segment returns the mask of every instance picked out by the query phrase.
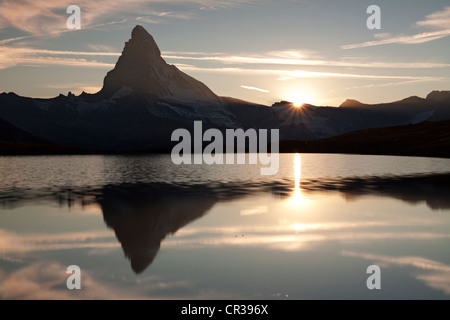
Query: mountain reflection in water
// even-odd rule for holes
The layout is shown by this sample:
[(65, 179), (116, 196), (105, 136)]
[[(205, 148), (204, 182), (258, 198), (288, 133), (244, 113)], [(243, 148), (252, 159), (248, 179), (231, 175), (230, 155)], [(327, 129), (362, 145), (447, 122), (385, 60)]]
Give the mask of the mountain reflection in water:
[(302, 192), (305, 196), (321, 192), (339, 192), (348, 200), (367, 195), (395, 198), (413, 204), (424, 202), (433, 210), (450, 209), (450, 174), (423, 174), (421, 175), (395, 176), (375, 176), (311, 179), (296, 181), (287, 179), (261, 183), (244, 181), (225, 183), (173, 184), (167, 183), (145, 183), (109, 185), (98, 187), (52, 189), (27, 190), (13, 189), (0, 193), (0, 203), (3, 208), (13, 208), (31, 203), (42, 202), (54, 202), (71, 207), (75, 203), (82, 205), (97, 204), (102, 208), (104, 221), (109, 228), (113, 229), (126, 257), (130, 260), (134, 273), (141, 273), (153, 262), (164, 239), (190, 223), (208, 213), (215, 204), (242, 198), (258, 193), (269, 193), (284, 198), (290, 198), (296, 191), (298, 183)]

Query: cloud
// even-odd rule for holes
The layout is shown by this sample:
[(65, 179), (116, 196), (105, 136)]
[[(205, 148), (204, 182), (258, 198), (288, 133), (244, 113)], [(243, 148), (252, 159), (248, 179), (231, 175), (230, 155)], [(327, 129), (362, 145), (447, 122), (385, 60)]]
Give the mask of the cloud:
[(107, 45), (93, 44), (87, 44), (88, 47), (96, 52), (107, 53), (116, 53), (114, 54), (118, 56), (121, 54), (118, 52), (116, 52), (116, 49), (112, 47)]
[[(195, 10), (214, 10), (244, 5), (249, 3), (256, 2), (251, 0), (230, 0), (225, 2), (217, 0), (189, 0), (185, 1), (175, 0), (99, 0), (95, 1), (87, 0), (77, 0), (76, 4), (81, 8), (81, 25), (82, 29), (95, 25), (100, 27), (104, 21), (128, 18), (153, 19), (155, 23), (167, 21), (167, 19), (189, 19), (195, 17)], [(10, 27), (35, 35), (44, 35), (52, 34), (56, 35), (65, 30), (67, 30), (66, 25), (66, 21), (69, 16), (66, 12), (67, 7), (74, 2), (71, 0), (5, 0), (0, 3), (0, 27)], [(178, 5), (180, 9), (175, 11), (165, 9), (160, 7), (168, 6), (173, 7), (174, 4)]]
[(113, 274), (105, 274), (104, 270), (94, 270), (85, 268), (79, 264), (81, 271), (81, 290), (68, 290), (65, 285), (69, 276), (66, 272), (68, 266), (56, 261), (41, 261), (11, 270), (0, 270), (0, 299), (5, 300), (95, 300), (149, 299), (175, 299), (180, 300), (187, 299), (198, 299), (202, 300), (214, 298), (230, 299), (233, 295), (222, 292), (205, 292), (201, 289), (192, 296), (192, 289), (196, 289), (196, 284), (188, 280), (168, 280), (156, 275), (148, 276), (141, 275), (128, 281), (132, 282), (124, 284), (124, 278), (117, 282)]
[(399, 86), (404, 85), (408, 85), (418, 83), (434, 81), (448, 81), (448, 79), (446, 78), (438, 79), (440, 78), (432, 79), (428, 78), (426, 79), (421, 79), (405, 81), (394, 82), (390, 82), (377, 84), (370, 84), (362, 86), (360, 86), (346, 87), (345, 90), (358, 89), (365, 88), (386, 87)]
[[(260, 68), (248, 68), (247, 65), (292, 65), (321, 66), (325, 65), (332, 66), (393, 68), (438, 68), (449, 67), (450, 65), (437, 63), (412, 63), (356, 62), (355, 58), (344, 61), (310, 60), (306, 59), (290, 59), (295, 56), (307, 57), (304, 51), (275, 51), (267, 53), (268, 57), (240, 55), (235, 57), (218, 53), (212, 56), (205, 53), (195, 52), (185, 52), (175, 56), (172, 52), (163, 52), (163, 57), (180, 60), (202, 60), (215, 61), (223, 65), (236, 64), (236, 67), (203, 67), (189, 64), (175, 63), (179, 68), (189, 72), (227, 73), (232, 74), (263, 75), (272, 75), (283, 81), (301, 78), (345, 78), (406, 80), (411, 81), (442, 81), (442, 77), (411, 76), (393, 75), (378, 75), (342, 72), (331, 72), (311, 71), (295, 69), (291, 70)], [(94, 68), (112, 69), (115, 64), (84, 57), (117, 57), (121, 54), (111, 47), (102, 45), (88, 44), (95, 51), (67, 51), (4, 46), (0, 47), (0, 69), (21, 65), (32, 66), (49, 66), (53, 65)], [(243, 85), (244, 89), (268, 92), (268, 90)]]
[(50, 33), (55, 31), (55, 26), (58, 26), (58, 29), (64, 27), (66, 15), (62, 14), (58, 14), (54, 11), (58, 9), (67, 8), (68, 4), (64, 6), (67, 1), (61, 1), (59, 7), (56, 1), (44, 1), (40, 0), (32, 1), (28, 0), (18, 1), (5, 0), (0, 3), (0, 27), (12, 27), (32, 34), (43, 33)]
[(370, 41), (362, 43), (346, 45), (340, 47), (345, 50), (390, 44), (396, 43), (405, 44), (418, 44), (440, 39), (450, 36), (450, 7), (445, 7), (444, 10), (433, 13), (427, 16), (425, 20), (419, 21), (415, 23), (415, 26), (431, 28), (438, 30), (409, 35), (392, 35), (387, 33), (375, 34), (374, 37), (381, 40)]
[(62, 57), (57, 57), (70, 55), (75, 56), (117, 56), (117, 54), (108, 52), (83, 52), (61, 51), (27, 48), (21, 48), (2, 46), (0, 48), (0, 69), (3, 69), (20, 65), (33, 66), (51, 66), (53, 65), (64, 66), (98, 68), (105, 68), (112, 69), (115, 64), (93, 60), (88, 60), (84, 58)]
[[(389, 231), (381, 232), (383, 228), (389, 229), (395, 226), (405, 227), (402, 222), (374, 221), (315, 223), (298, 223), (297, 221), (281, 220), (278, 224), (267, 226), (251, 226), (247, 225), (237, 226), (209, 227), (205, 226), (199, 227), (189, 226), (178, 231), (176, 237), (168, 238), (161, 244), (163, 248), (184, 247), (194, 248), (199, 247), (224, 247), (228, 246), (245, 247), (261, 247), (285, 251), (299, 251), (310, 250), (318, 246), (325, 245), (329, 242), (360, 243), (366, 240), (386, 240), (425, 239), (430, 240), (449, 239), (450, 235), (444, 233), (408, 232)], [(246, 214), (264, 213), (265, 209), (262, 204), (259, 208), (254, 208)], [(431, 223), (423, 221), (412, 221), (407, 224), (413, 226)], [(201, 237), (192, 237), (193, 234), (201, 234)]]
[(269, 93), (270, 91), (263, 89), (258, 88), (256, 87), (241, 85), (240, 87), (245, 89), (257, 91), (265, 93)]
[[(359, 231), (351, 225), (314, 226), (305, 225), (300, 228), (297, 224), (278, 227), (274, 227), (267, 230), (264, 228), (223, 228), (207, 229), (209, 234), (202, 237), (193, 237), (186, 236), (193, 232), (188, 229), (178, 235), (177, 239), (171, 238), (166, 239), (161, 245), (164, 248), (183, 247), (188, 248), (207, 247), (225, 247), (229, 246), (244, 247), (261, 247), (284, 251), (301, 251), (310, 250), (321, 245), (325, 245), (329, 242), (351, 242), (360, 243), (367, 240), (386, 240), (390, 241), (396, 239), (404, 240), (407, 239), (424, 239), (429, 240), (444, 239), (448, 239), (449, 235), (443, 234), (423, 233), (419, 232), (410, 234), (398, 232)], [(246, 235), (230, 237), (230, 234), (237, 235)], [(349, 230), (344, 230), (347, 226)]]
[(443, 30), (431, 32), (426, 32), (418, 34), (412, 35), (401, 35), (381, 40), (373, 41), (366, 42), (357, 44), (353, 44), (341, 46), (342, 49), (346, 50), (351, 49), (368, 47), (389, 44), (395, 43), (408, 44), (417, 44), (424, 43), (446, 37), (450, 35), (450, 29), (446, 29), (448, 30)]
[[(298, 50), (287, 50), (285, 51), (271, 51), (264, 54), (256, 55), (228, 55), (221, 53), (216, 53), (212, 54), (197, 52), (163, 52), (164, 59), (173, 59), (178, 67), (187, 72), (225, 73), (232, 74), (259, 75), (272, 75), (276, 76), (278, 80), (288, 80), (302, 78), (339, 78), (362, 79), (417, 81), (438, 81), (447, 80), (448, 78), (439, 77), (417, 76), (389, 75), (379, 75), (355, 73), (343, 72), (330, 72), (314, 71), (295, 69), (281, 69), (276, 66), (293, 66), (320, 67), (324, 66), (342, 68), (365, 68), (369, 69), (373, 68), (382, 69), (416, 69), (449, 68), (450, 64), (430, 62), (391, 62), (369, 61), (365, 59), (352, 57), (344, 58), (339, 60), (333, 59), (311, 59), (312, 56), (319, 56), (312, 51)], [(182, 63), (183, 60), (192, 61), (204, 61), (215, 62), (217, 66), (204, 66)], [(266, 66), (274, 66), (270, 69)]]
[(188, 65), (178, 65), (182, 70), (190, 72), (222, 73), (231, 74), (257, 75), (261, 76), (264, 75), (268, 76), (269, 75), (276, 76), (278, 80), (283, 81), (302, 78), (336, 78), (359, 79), (367, 79), (384, 80), (388, 79), (395, 80), (410, 80), (433, 81), (440, 81), (448, 78), (442, 77), (416, 76), (390, 75), (383, 75), (361, 74), (351, 73), (329, 72), (310, 71), (302, 70), (291, 70), (269, 69), (254, 69), (234, 67), (235, 68), (213, 67), (200, 67)]
[(408, 69), (435, 68), (450, 67), (450, 64), (427, 62), (387, 62), (367, 61), (364, 59), (349, 59), (345, 58), (340, 60), (332, 59), (311, 59), (312, 53), (305, 54), (303, 50), (297, 51), (293, 50), (287, 51), (273, 51), (258, 55), (226, 55), (221, 53), (211, 54), (195, 52), (185, 53), (163, 52), (164, 59), (203, 61), (210, 61), (225, 64), (248, 64), (273, 65), (329, 66), (341, 67), (364, 68), (383, 68), (390, 69), (395, 68)]
[(268, 206), (264, 205), (260, 206), (257, 206), (252, 208), (246, 209), (241, 209), (240, 214), (242, 216), (252, 216), (256, 215), (267, 214), (269, 211)]
[(450, 29), (450, 6), (446, 7), (445, 7), (443, 11), (439, 11), (434, 13), (427, 16), (425, 20), (416, 22), (416, 25), (419, 26), (434, 28), (441, 29)]
[(19, 299), (30, 300), (61, 300), (84, 299), (139, 299), (141, 295), (126, 288), (117, 288), (100, 282), (93, 277), (88, 271), (81, 269), (81, 290), (67, 290), (66, 285), (67, 277), (69, 276), (66, 272), (67, 267), (53, 261), (45, 261), (32, 264), (18, 269), (11, 272), (0, 270), (0, 298), (7, 300), (15, 300)]
[(109, 230), (108, 231), (98, 230), (86, 232), (81, 232), (58, 234), (28, 234), (24, 235), (0, 229), (0, 251), (2, 254), (0, 258), (13, 256), (14, 257), (20, 257), (29, 252), (43, 251), (64, 250), (83, 248), (94, 248), (98, 249), (107, 248), (119, 248), (120, 246), (117, 242), (113, 232)]
[[(28, 36), (15, 37), (6, 39), (0, 40), (0, 45), (2, 45), (13, 42), (18, 41), (25, 39), (28, 39), (40, 37), (56, 37), (63, 33), (69, 32), (73, 32), (77, 30), (54, 28), (54, 30), (50, 32), (44, 33), (46, 32), (40, 33), (39, 33)], [(118, 24), (123, 23), (127, 21), (127, 19), (124, 19), (116, 21), (111, 21), (104, 23), (88, 26), (89, 27), (83, 26), (83, 30), (96, 28), (108, 25)]]
[(6, 39), (0, 40), (0, 45), (2, 45), (16, 41), (17, 41), (30, 38), (35, 37), (33, 36), (23, 36), (21, 37), (17, 37)]
[[(116, 52), (108, 51), (104, 52), (100, 51), (68, 51), (56, 50), (38, 49), (22, 47), (2, 47), (0, 50), (6, 49), (7, 50), (12, 50), (16, 54), (29, 54), (52, 55), (61, 55), (84, 56), (120, 56), (120, 53)], [(106, 46), (101, 46), (104, 47)]]
[(450, 294), (450, 266), (446, 264), (433, 260), (421, 257), (413, 256), (404, 256), (396, 257), (384, 255), (365, 253), (360, 253), (349, 251), (343, 251), (342, 255), (349, 257), (355, 257), (367, 260), (372, 261), (376, 264), (388, 267), (392, 265), (402, 267), (411, 267), (423, 272), (415, 276), (416, 279), (425, 282), (425, 284), (432, 288), (443, 291), (446, 294)]
[[(24, 0), (20, 1), (5, 0), (0, 5), (0, 15), (2, 22), (1, 27), (10, 27), (35, 35), (56, 35), (63, 31), (67, 31), (66, 21), (69, 16), (65, 10), (73, 2), (69, 0)], [(81, 25), (83, 29), (99, 21), (109, 17), (114, 13), (122, 12), (125, 14), (138, 10), (144, 2), (143, 0), (130, 0), (126, 1), (108, 0), (89, 1), (85, 0), (80, 0), (76, 3), (81, 9)]]
[(84, 91), (84, 92), (89, 93), (95, 93), (101, 90), (102, 87), (96, 84), (86, 83), (67, 83), (63, 84), (46, 84), (41, 86), (43, 87), (53, 89), (65, 89), (66, 91), (70, 91), (75, 94), (79, 94)]
[(387, 38), (391, 36), (391, 33), (376, 33), (375, 35), (374, 33), (374, 38), (379, 39)]

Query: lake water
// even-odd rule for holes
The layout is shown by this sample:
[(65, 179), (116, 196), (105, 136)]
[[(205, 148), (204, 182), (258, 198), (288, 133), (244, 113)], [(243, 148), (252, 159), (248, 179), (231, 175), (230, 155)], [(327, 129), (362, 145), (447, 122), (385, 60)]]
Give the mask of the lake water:
[[(280, 157), (280, 170), (276, 176), (261, 176), (259, 165), (173, 165), (169, 155), (47, 156), (0, 157), (0, 298), (5, 299), (353, 299), (450, 299), (450, 159), (346, 155), (284, 154)], [(68, 290), (66, 268), (76, 264), (81, 270), (81, 290)], [(381, 289), (369, 290), (366, 283), (371, 274), (366, 272), (370, 265), (379, 265)]]

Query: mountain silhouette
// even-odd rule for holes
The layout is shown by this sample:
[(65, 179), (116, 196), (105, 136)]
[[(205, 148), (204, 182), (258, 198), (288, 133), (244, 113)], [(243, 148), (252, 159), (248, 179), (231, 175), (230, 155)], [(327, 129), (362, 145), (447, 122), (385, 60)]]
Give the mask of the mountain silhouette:
[[(203, 130), (214, 128), (224, 131), (228, 129), (279, 129), (281, 140), (290, 141), (300, 140), (309, 141), (328, 138), (359, 130), (398, 126), (450, 119), (450, 91), (433, 91), (426, 98), (412, 97), (391, 103), (367, 104), (350, 99), (346, 101), (339, 107), (326, 107), (307, 105), (296, 109), (292, 103), (284, 101), (269, 106), (252, 103), (228, 97), (219, 97), (204, 84), (165, 62), (153, 37), (141, 26), (135, 26), (114, 68), (106, 74), (102, 89), (94, 94), (81, 93), (78, 97), (70, 93), (49, 99), (39, 99), (18, 96), (14, 93), (0, 93), (0, 121), (10, 124), (10, 129), (22, 132), (32, 140), (38, 139), (68, 150), (84, 150), (88, 152), (128, 152), (157, 150), (170, 151), (175, 143), (171, 141), (171, 133), (178, 128), (184, 128), (192, 132), (194, 121), (199, 120), (203, 122)], [(22, 152), (13, 149), (18, 145), (9, 143), (4, 152)], [(0, 138), (12, 136), (4, 133)], [(35, 144), (35, 141), (21, 141)]]
[(440, 102), (445, 102), (450, 103), (450, 91), (432, 91), (431, 93), (427, 95), (426, 100), (428, 100)]
[(113, 70), (107, 73), (104, 79), (104, 86), (98, 94), (101, 98), (111, 97), (122, 89), (122, 93), (130, 89), (133, 93), (152, 96), (156, 98), (172, 99), (178, 101), (194, 101), (221, 102), (220, 98), (213, 93), (206, 85), (182, 72), (176, 66), (167, 64), (161, 56), (161, 52), (153, 38), (143, 27), (138, 25), (133, 29), (130, 40), (126, 42), (125, 47)]
[(346, 101), (342, 103), (339, 107), (343, 108), (360, 107), (364, 106), (364, 104), (356, 100), (352, 99), (347, 99)]
[(105, 186), (102, 190), (102, 197), (98, 202), (102, 208), (104, 220), (108, 227), (113, 229), (126, 257), (130, 260), (133, 271), (138, 274), (142, 272), (152, 263), (160, 249), (161, 243), (168, 235), (173, 234), (181, 228), (205, 214), (218, 201), (207, 187), (193, 187), (189, 190), (166, 184), (157, 184)]

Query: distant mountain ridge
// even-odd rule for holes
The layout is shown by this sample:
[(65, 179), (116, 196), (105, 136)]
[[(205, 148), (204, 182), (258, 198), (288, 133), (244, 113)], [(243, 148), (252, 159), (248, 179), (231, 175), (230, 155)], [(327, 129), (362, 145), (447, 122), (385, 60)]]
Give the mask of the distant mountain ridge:
[(39, 99), (22, 97), (12, 93), (0, 93), (0, 126), (3, 121), (23, 133), (58, 146), (95, 151), (146, 151), (154, 149), (170, 149), (173, 145), (171, 134), (175, 129), (182, 128), (193, 130), (193, 122), (200, 119), (203, 123), (203, 129), (216, 128), (220, 130), (241, 128), (270, 129), (280, 129), (280, 140), (301, 140), (306, 141), (326, 138), (358, 130), (420, 123), (426, 121), (437, 121), (450, 119), (450, 91), (433, 91), (426, 98), (410, 97), (396, 102), (371, 105), (348, 99), (339, 107), (319, 107), (308, 104), (296, 109), (292, 103), (284, 101), (266, 106), (226, 97), (219, 97), (204, 84), (165, 62), (153, 37), (141, 26), (136, 26), (113, 70), (109, 71), (105, 77), (102, 89), (96, 94), (64, 95), (49, 99)]
[(347, 99), (346, 101), (342, 103), (339, 107), (343, 108), (348, 107), (360, 107), (366, 105), (356, 100), (352, 99)]
[(450, 91), (432, 91), (431, 93), (427, 95), (426, 100), (430, 100), (438, 102), (450, 102)]

